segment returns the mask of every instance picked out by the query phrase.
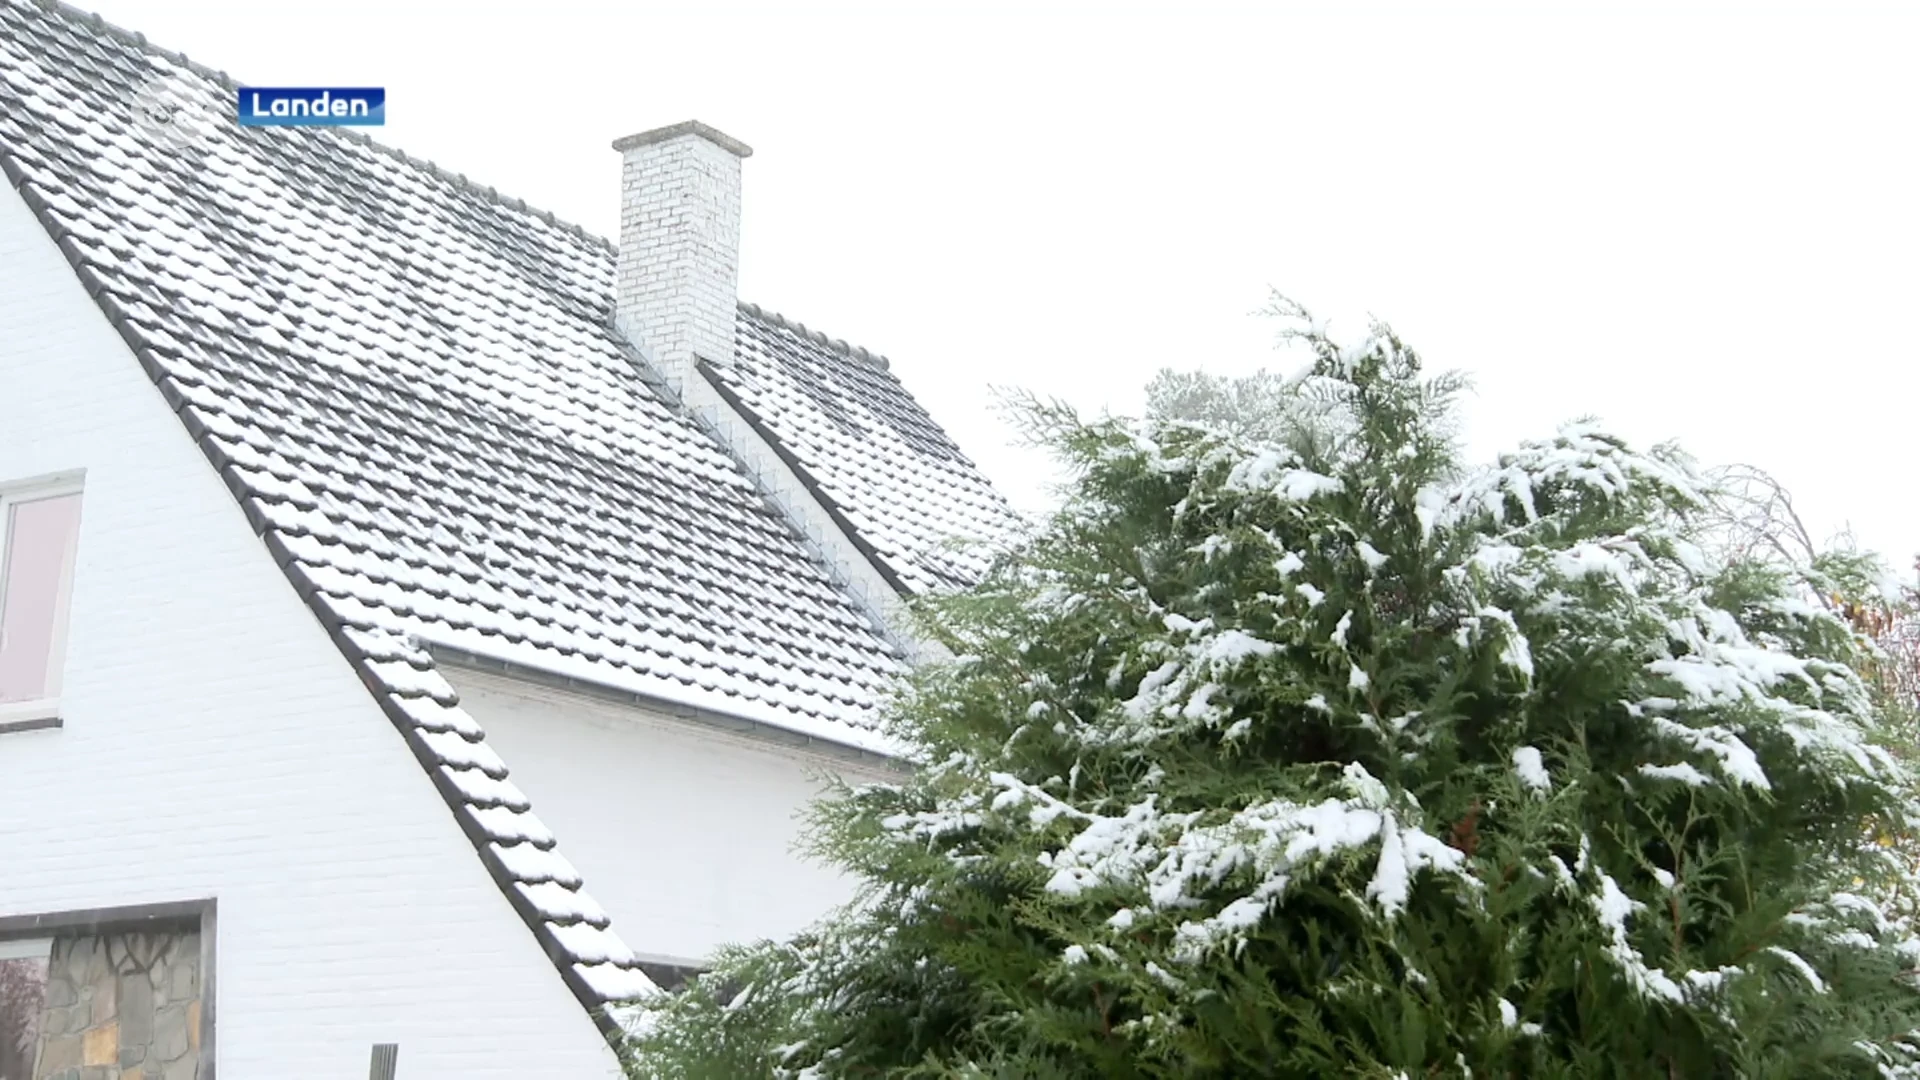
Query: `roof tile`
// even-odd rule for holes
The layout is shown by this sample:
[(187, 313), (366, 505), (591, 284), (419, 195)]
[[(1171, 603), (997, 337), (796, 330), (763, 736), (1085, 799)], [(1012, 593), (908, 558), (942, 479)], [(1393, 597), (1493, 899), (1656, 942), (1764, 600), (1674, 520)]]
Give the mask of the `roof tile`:
[(885, 361), (750, 304), (741, 306), (732, 365), (702, 365), (701, 371), (780, 453), (903, 592), (922, 593), (969, 585), (978, 580), (995, 550), (1019, 536), (1022, 523), (999, 494), (896, 378)]

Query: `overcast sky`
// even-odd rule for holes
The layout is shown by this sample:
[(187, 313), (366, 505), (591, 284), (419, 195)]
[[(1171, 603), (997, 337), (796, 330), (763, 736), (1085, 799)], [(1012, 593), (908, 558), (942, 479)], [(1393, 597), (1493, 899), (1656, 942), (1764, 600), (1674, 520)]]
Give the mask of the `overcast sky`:
[(1390, 321), (1436, 366), (1473, 372), (1469, 446), (1480, 457), (1588, 413), (1641, 443), (1676, 437), (1703, 460), (1757, 464), (1785, 480), (1818, 532), (1846, 524), (1904, 566), (1920, 548), (1920, 507), (1912, 477), (1920, 376), (1910, 315), (1920, 294), (1920, 150), (1916, 150), (1920, 22), (1916, 5), (1549, 6), (819, 5), (341, 0), (280, 5), (205, 0), (82, 0), (111, 20), (256, 85), (383, 85), (389, 92), (384, 140), (610, 237), (617, 232), (615, 136), (695, 117), (754, 146), (746, 167), (741, 296), (880, 353), (1019, 506), (1045, 505), (1047, 467), (990, 411), (990, 386), (1020, 386), (1095, 410), (1136, 411), (1144, 382), (1162, 365), (1240, 374), (1275, 364), (1271, 325), (1251, 315), (1275, 286), (1355, 331), (1368, 311)]

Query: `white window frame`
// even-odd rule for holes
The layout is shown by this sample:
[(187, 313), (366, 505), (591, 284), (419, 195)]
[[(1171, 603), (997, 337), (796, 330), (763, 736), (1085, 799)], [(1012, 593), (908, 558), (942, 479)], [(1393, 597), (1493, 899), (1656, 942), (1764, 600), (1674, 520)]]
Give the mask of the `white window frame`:
[[(63, 687), (75, 565), (70, 563), (59, 586), (60, 603), (56, 607), (56, 621), (51, 635), (47, 695), (31, 701), (0, 704), (0, 728), (60, 719), (60, 695)], [(0, 611), (4, 611), (6, 554), (11, 510), (13, 504), (69, 495), (83, 495), (81, 514), (85, 513), (84, 472), (74, 471), (0, 483)]]

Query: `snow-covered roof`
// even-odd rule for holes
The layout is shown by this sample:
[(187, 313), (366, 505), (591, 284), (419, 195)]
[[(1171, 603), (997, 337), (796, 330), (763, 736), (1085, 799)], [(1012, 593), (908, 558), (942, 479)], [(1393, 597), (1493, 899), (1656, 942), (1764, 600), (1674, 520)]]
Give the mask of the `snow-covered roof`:
[[(0, 0), (0, 165), (48, 230), (437, 785), (501, 886), (588, 1006), (644, 989), (647, 980), (434, 665), (428, 644), (541, 669), (857, 746), (881, 748), (872, 706), (903, 664), (897, 642), (818, 564), (796, 532), (723, 445), (674, 401), (613, 329), (614, 251), (604, 239), (340, 129), (240, 128), (230, 120), (235, 82), (62, 5)], [(978, 563), (936, 552), (928, 537), (949, 524), (992, 522), (1005, 506), (891, 375), (751, 307), (741, 308), (739, 368), (720, 382), (906, 591), (964, 580)], [(139, 108), (159, 92), (204, 113), (206, 123), (158, 126)]]
[(989, 553), (1018, 533), (1019, 522), (1007, 503), (892, 373), (887, 360), (752, 305), (742, 305), (733, 366), (702, 365), (702, 374), (782, 455), (898, 590), (914, 594), (974, 583), (984, 571)]

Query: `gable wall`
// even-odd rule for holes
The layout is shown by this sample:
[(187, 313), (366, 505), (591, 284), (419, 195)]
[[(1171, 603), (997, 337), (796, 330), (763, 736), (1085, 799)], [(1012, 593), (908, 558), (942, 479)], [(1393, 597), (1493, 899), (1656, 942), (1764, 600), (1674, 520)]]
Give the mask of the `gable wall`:
[(460, 693), (462, 706), (487, 730), (487, 740), (513, 768), (513, 780), (528, 796), (629, 947), (646, 958), (702, 962), (721, 944), (789, 935), (853, 896), (848, 879), (795, 853), (803, 811), (831, 774), (855, 784), (888, 777), (874, 764), (719, 730), (700, 721), (442, 664), (442, 672)]
[(248, 526), (239, 508), (13, 188), (0, 183), (0, 482), (81, 467), (87, 470), (65, 676), (63, 729), (0, 734), (0, 916), (214, 897), (218, 904), (216, 1035), (220, 1069), (228, 1078), (366, 1076), (371, 1043), (398, 1042), (401, 1077), (605, 1077), (618, 1073), (610, 1050), (483, 867), (431, 783)]

